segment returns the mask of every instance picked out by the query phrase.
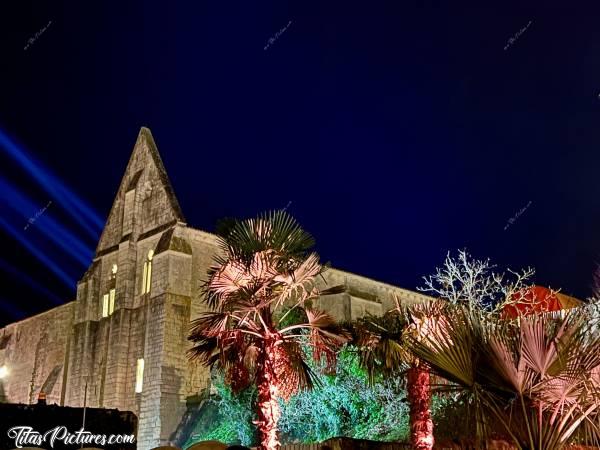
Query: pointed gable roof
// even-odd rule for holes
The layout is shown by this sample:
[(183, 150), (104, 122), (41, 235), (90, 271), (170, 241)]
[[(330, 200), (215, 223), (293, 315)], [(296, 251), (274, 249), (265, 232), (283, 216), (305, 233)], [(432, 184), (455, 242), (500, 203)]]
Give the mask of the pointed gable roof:
[[(118, 190), (96, 250), (96, 254), (105, 253), (118, 246), (120, 242), (131, 239), (137, 240), (139, 236), (151, 234), (152, 230), (166, 227), (177, 222), (186, 222), (150, 130), (143, 126), (139, 133), (126, 169)], [(131, 224), (131, 231), (124, 227), (124, 212), (132, 215)], [(131, 197), (126, 205), (126, 194), (132, 191)]]

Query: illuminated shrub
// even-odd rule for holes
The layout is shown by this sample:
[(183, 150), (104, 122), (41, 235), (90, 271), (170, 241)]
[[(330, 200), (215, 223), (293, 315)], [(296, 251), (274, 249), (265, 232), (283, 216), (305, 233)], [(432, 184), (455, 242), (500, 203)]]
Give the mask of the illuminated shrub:
[[(358, 357), (352, 347), (346, 347), (340, 352), (336, 373), (327, 375), (313, 367), (320, 384), (311, 391), (303, 391), (295, 395), (287, 403), (281, 402), (282, 412), (279, 425), (284, 443), (297, 442), (301, 443), (316, 442), (339, 436), (377, 440), (406, 440), (408, 436), (408, 407), (406, 403), (406, 394), (401, 378), (387, 379), (378, 378), (372, 387), (368, 385), (366, 372), (360, 368)], [(254, 404), (256, 400), (256, 391), (253, 387), (233, 396), (230, 388), (223, 382), (222, 376), (214, 375), (213, 384), (217, 392), (201, 410), (196, 420), (196, 424), (184, 448), (198, 441), (214, 439), (231, 444), (237, 443), (248, 446), (257, 444), (257, 433), (253, 422), (256, 418)]]

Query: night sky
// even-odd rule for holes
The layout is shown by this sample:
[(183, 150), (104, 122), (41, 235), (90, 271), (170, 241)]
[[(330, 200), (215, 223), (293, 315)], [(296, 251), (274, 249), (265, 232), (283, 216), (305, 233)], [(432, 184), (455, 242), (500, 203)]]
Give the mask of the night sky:
[[(126, 2), (86, 1), (69, 3), (5, 0), (0, 3), (0, 286), (0, 323), (11, 322), (74, 299), (75, 285), (91, 261), (101, 225), (80, 221), (81, 211), (64, 199), (77, 197), (104, 222), (141, 126), (151, 129), (189, 226), (212, 231), (219, 217), (245, 217), (286, 206), (316, 238), (319, 253), (336, 267), (412, 289), (442, 261), (447, 251), (464, 248), (479, 258), (488, 257), (501, 267), (536, 267), (536, 282), (582, 298), (588, 297), (600, 247), (600, 2), (494, 2), (391, 1), (337, 2)], [(25, 168), (23, 153), (38, 169)], [(7, 138), (18, 144), (6, 151)]]

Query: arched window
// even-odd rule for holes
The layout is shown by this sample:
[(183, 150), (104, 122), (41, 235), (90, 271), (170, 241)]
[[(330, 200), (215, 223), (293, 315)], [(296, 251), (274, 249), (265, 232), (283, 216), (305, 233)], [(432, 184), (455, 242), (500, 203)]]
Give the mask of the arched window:
[(154, 252), (153, 250), (149, 250), (143, 267), (142, 288), (142, 294), (146, 294), (150, 292), (152, 273), (152, 260)]

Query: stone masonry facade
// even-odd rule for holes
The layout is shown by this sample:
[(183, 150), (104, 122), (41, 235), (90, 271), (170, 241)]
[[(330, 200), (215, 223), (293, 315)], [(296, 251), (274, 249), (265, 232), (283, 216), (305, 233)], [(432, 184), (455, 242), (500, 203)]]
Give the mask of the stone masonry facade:
[[(210, 386), (209, 369), (188, 360), (186, 353), (191, 346), (187, 338), (191, 322), (206, 309), (199, 297), (200, 287), (217, 248), (215, 235), (187, 226), (150, 131), (143, 127), (140, 132), (90, 266), (77, 285), (76, 299), (59, 307), (0, 329), (0, 367), (6, 365), (9, 374), (0, 381), (0, 401), (15, 403), (35, 403), (40, 392), (46, 392), (48, 403), (80, 407), (85, 403), (91, 407), (117, 408), (134, 412), (139, 418), (138, 449), (145, 450), (171, 442), (185, 412), (188, 401)], [(340, 320), (349, 320), (368, 314), (380, 314), (394, 306), (394, 296), (406, 303), (422, 302), (424, 295), (330, 268), (324, 275), (328, 286), (344, 286), (343, 292), (322, 300), (321, 307)]]

